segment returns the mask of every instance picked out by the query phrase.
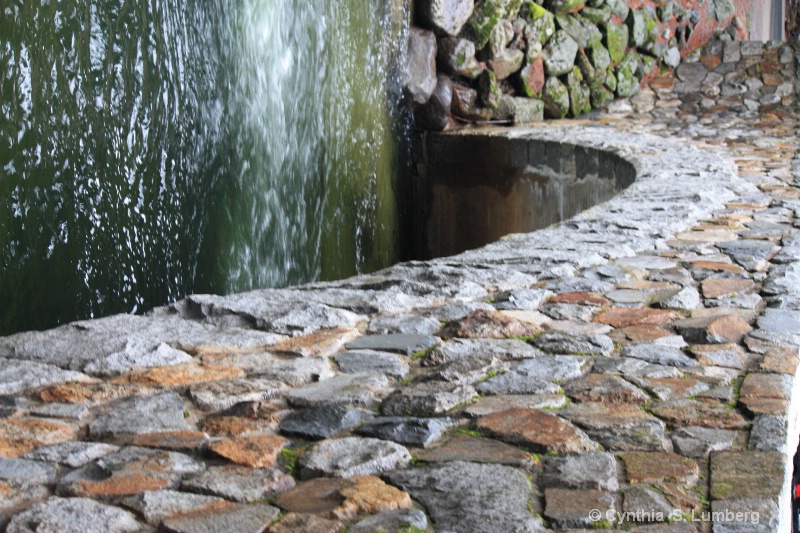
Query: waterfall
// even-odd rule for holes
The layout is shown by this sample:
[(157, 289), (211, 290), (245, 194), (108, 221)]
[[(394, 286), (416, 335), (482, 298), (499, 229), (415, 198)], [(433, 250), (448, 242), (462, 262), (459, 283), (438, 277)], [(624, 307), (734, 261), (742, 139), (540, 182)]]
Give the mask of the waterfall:
[(196, 0), (45, 0), (7, 3), (0, 26), (0, 333), (52, 326), (72, 320), (121, 312), (142, 312), (196, 291), (221, 293), (340, 277), (383, 267), (399, 259), (399, 202), (405, 158), (395, 70), (407, 8), (394, 0), (233, 0), (225, 3)]

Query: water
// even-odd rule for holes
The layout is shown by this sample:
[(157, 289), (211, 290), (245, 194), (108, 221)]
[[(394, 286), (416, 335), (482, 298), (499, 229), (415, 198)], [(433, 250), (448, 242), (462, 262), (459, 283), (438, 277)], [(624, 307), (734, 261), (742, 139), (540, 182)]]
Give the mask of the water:
[(141, 312), (193, 292), (224, 293), (340, 277), (384, 267), (403, 255), (399, 218), (405, 149), (397, 104), (396, 43), (403, 41), (402, 2), (383, 0), (231, 0), (224, 2), (197, 0), (4, 0), (0, 23), (0, 333), (49, 327), (76, 319), (122, 312)]

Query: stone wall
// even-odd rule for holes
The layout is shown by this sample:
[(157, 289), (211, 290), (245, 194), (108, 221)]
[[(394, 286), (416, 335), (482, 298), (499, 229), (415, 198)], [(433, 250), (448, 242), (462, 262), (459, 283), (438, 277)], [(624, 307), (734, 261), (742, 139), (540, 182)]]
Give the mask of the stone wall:
[(636, 94), (641, 84), (664, 69), (676, 68), (683, 57), (721, 32), (731, 38), (744, 38), (750, 0), (685, 1), (660, 0), (546, 0), (537, 2), (516, 0), (421, 0), (416, 3), (414, 20), (417, 25), (410, 30), (406, 91), (413, 108), (417, 125), (425, 129), (441, 130), (459, 123), (498, 121), (525, 123), (550, 118), (575, 117), (590, 110), (604, 107), (616, 98), (628, 98)]

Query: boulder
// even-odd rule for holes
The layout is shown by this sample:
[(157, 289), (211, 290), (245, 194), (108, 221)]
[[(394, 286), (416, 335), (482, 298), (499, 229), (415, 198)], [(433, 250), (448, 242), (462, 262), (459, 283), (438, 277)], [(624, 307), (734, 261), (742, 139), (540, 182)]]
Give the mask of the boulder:
[(448, 126), (453, 95), (452, 82), (449, 77), (439, 74), (437, 86), (427, 103), (415, 113), (415, 117), (423, 128), (436, 131), (442, 131)]
[(540, 6), (533, 2), (526, 2), (520, 12), (521, 16), (527, 23), (524, 31), (525, 37), (529, 47), (534, 43), (538, 43), (543, 46), (555, 33), (556, 29), (554, 15)]
[(453, 91), (453, 97), (451, 106), (451, 110), (453, 114), (464, 119), (474, 121), (482, 121), (489, 120), (492, 114), (492, 110), (487, 108), (478, 107), (478, 93), (473, 89), (462, 84), (454, 83), (452, 87)]
[(548, 117), (559, 119), (565, 117), (569, 109), (569, 95), (567, 87), (556, 77), (551, 77), (546, 80), (543, 93), (544, 111)]
[(558, 76), (569, 73), (572, 69), (575, 62), (575, 58), (579, 48), (575, 40), (571, 37), (563, 30), (559, 30), (547, 43), (543, 51), (544, 60), (546, 72), (550, 76)]
[(437, 65), (444, 73), (471, 79), (475, 79), (486, 68), (485, 64), (478, 61), (475, 56), (475, 44), (471, 41), (463, 38), (445, 37), (438, 40), (437, 55)]
[(405, 92), (414, 104), (426, 104), (437, 85), (436, 62), (437, 45), (435, 36), (433, 32), (417, 28), (411, 28), (408, 37), (408, 53), (404, 79)]
[(458, 35), (464, 25), (469, 19), (473, 12), (474, 8), (474, 0), (420, 0), (415, 5), (416, 12), (424, 26), (435, 31), (437, 34), (454, 36)]

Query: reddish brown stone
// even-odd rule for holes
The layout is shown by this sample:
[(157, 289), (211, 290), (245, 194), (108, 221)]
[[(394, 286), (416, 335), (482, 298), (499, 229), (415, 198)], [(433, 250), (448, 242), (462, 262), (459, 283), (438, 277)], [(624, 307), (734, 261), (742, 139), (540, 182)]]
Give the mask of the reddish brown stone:
[(550, 303), (560, 303), (584, 305), (599, 306), (604, 306), (609, 305), (610, 302), (604, 297), (598, 293), (576, 292), (558, 294), (549, 300)]
[(675, 427), (698, 426), (702, 427), (724, 429), (749, 429), (749, 422), (733, 409), (714, 401), (676, 400), (657, 404), (652, 408), (652, 412), (668, 424)]
[(644, 343), (651, 342), (657, 339), (673, 335), (672, 333), (658, 326), (649, 324), (642, 324), (620, 328), (614, 331), (616, 341), (627, 343)]
[(351, 478), (316, 478), (301, 484), (277, 496), (275, 504), (288, 512), (303, 513), (324, 514), (336, 519), (349, 519), (361, 514), (372, 514), (410, 508), (412, 504), (411, 498), (407, 493), (386, 484), (376, 476), (359, 476)]
[(483, 463), (503, 464), (528, 468), (533, 466), (536, 462), (530, 454), (519, 449), (494, 440), (467, 436), (453, 438), (440, 447), (421, 451), (417, 455), (418, 460), (426, 462), (438, 462), (461, 461)]
[(499, 313), (480, 310), (472, 313), (460, 320), (452, 322), (441, 330), (440, 336), (444, 338), (508, 338), (532, 336), (540, 332), (539, 328), (527, 323), (521, 322)]
[(138, 435), (133, 439), (132, 444), (136, 446), (174, 450), (198, 450), (204, 447), (208, 440), (208, 435), (203, 432), (187, 430), (179, 431), (174, 431), (153, 433)]
[(276, 523), (266, 529), (266, 533), (337, 533), (345, 529), (345, 524), (341, 521), (328, 519), (311, 514), (288, 513)]
[(746, 352), (742, 347), (737, 344), (727, 343), (729, 344), (707, 344), (691, 345), (690, 350), (700, 364), (706, 366), (718, 366), (742, 370), (747, 368), (751, 365), (752, 361), (755, 356)]
[[(576, 490), (553, 488), (546, 488), (545, 493), (546, 506), (544, 514), (558, 530), (589, 527), (594, 527), (605, 522), (606, 517), (614, 517), (619, 510), (618, 496), (614, 493), (590, 489)], [(600, 513), (596, 517), (594, 513)]]
[(677, 321), (673, 325), (688, 342), (697, 343), (738, 343), (751, 329), (750, 325), (736, 314), (718, 314), (707, 316), (698, 316), (688, 319)]
[(705, 55), (700, 58), (700, 61), (705, 67), (709, 72), (717, 68), (722, 62), (721, 58), (717, 56), (713, 55)]
[(673, 311), (648, 308), (612, 308), (598, 314), (593, 321), (619, 328), (629, 326), (646, 324), (655, 325), (664, 325), (681, 316)]
[(784, 486), (784, 465), (786, 458), (782, 453), (750, 451), (744, 452), (730, 451), (712, 453), (710, 461), (710, 497), (715, 500), (763, 498), (774, 501), (780, 497)]
[(214, 442), (209, 445), (209, 450), (238, 464), (254, 468), (260, 468), (271, 467), (275, 462), (282, 448), (287, 445), (289, 441), (276, 435), (251, 435), (247, 436), (231, 438)]
[(173, 488), (180, 482), (180, 476), (173, 471), (173, 463), (168, 453), (162, 452), (133, 462), (118, 470), (114, 471), (110, 477), (98, 481), (84, 480), (78, 480), (68, 484), (68, 489), (71, 495), (82, 497), (89, 497), (105, 499), (139, 494), (146, 491), (155, 491)]
[(354, 329), (337, 328), (331, 329), (320, 330), (308, 335), (294, 338), (281, 342), (270, 347), (270, 351), (274, 353), (292, 355), (306, 357), (326, 357), (338, 351), (348, 342), (359, 336), (359, 332)]
[(218, 417), (208, 418), (200, 424), (200, 430), (212, 436), (236, 436), (251, 432), (262, 431), (265, 429), (265, 423), (241, 417), (229, 416)]
[(748, 272), (741, 267), (735, 264), (705, 261), (692, 261), (690, 263), (693, 269), (698, 270), (705, 270), (713, 272), (720, 272), (740, 275), (744, 275)]
[(732, 295), (738, 293), (744, 293), (752, 291), (756, 285), (751, 279), (706, 279), (701, 284), (703, 295), (707, 298), (718, 298)]
[(708, 390), (708, 385), (701, 381), (693, 378), (681, 377), (683, 378), (643, 378), (636, 382), (641, 386), (646, 388), (662, 400), (684, 399)]
[(762, 371), (791, 375), (796, 375), (798, 368), (799, 358), (798, 349), (785, 347), (772, 347), (767, 349), (763, 359), (759, 367)]
[(50, 403), (65, 403), (95, 405), (109, 402), (128, 397), (153, 393), (153, 389), (143, 387), (136, 385), (121, 385), (104, 382), (102, 383), (70, 383), (51, 386), (39, 391), (38, 396), (44, 401)]
[(572, 398), (581, 402), (598, 402), (643, 404), (650, 402), (650, 397), (640, 389), (617, 376), (606, 374), (590, 374), (582, 378), (577, 379), (563, 385), (565, 392)]
[(7, 418), (0, 420), (0, 457), (17, 457), (35, 449), (48, 445), (74, 440), (75, 432), (69, 425), (51, 421), (36, 419), (19, 419)]
[(536, 410), (526, 409), (511, 409), (486, 416), (479, 419), (476, 425), (477, 429), (503, 441), (525, 447), (536, 453), (578, 453), (596, 449), (597, 445), (593, 442), (582, 432), (569, 423), (556, 416)]
[(771, 398), (758, 398), (749, 398), (741, 399), (740, 401), (746, 408), (750, 412), (756, 415), (761, 414), (783, 415), (788, 412), (788, 410), (790, 401), (786, 400)]
[(151, 368), (134, 371), (130, 374), (114, 379), (111, 383), (124, 384), (136, 384), (157, 387), (174, 387), (227, 379), (231, 379), (244, 376), (244, 372), (240, 368), (224, 367), (207, 367), (189, 363), (187, 364)]
[(521, 72), (522, 78), (522, 82), (525, 87), (525, 93), (531, 97), (538, 97), (542, 93), (545, 82), (545, 77), (544, 58), (541, 56), (524, 68)]
[(697, 463), (672, 452), (664, 451), (654, 452), (626, 452), (619, 455), (625, 466), (628, 482), (633, 484), (644, 483), (650, 484), (657, 483), (680, 483), (686, 485), (695, 486), (699, 478), (700, 470)]

